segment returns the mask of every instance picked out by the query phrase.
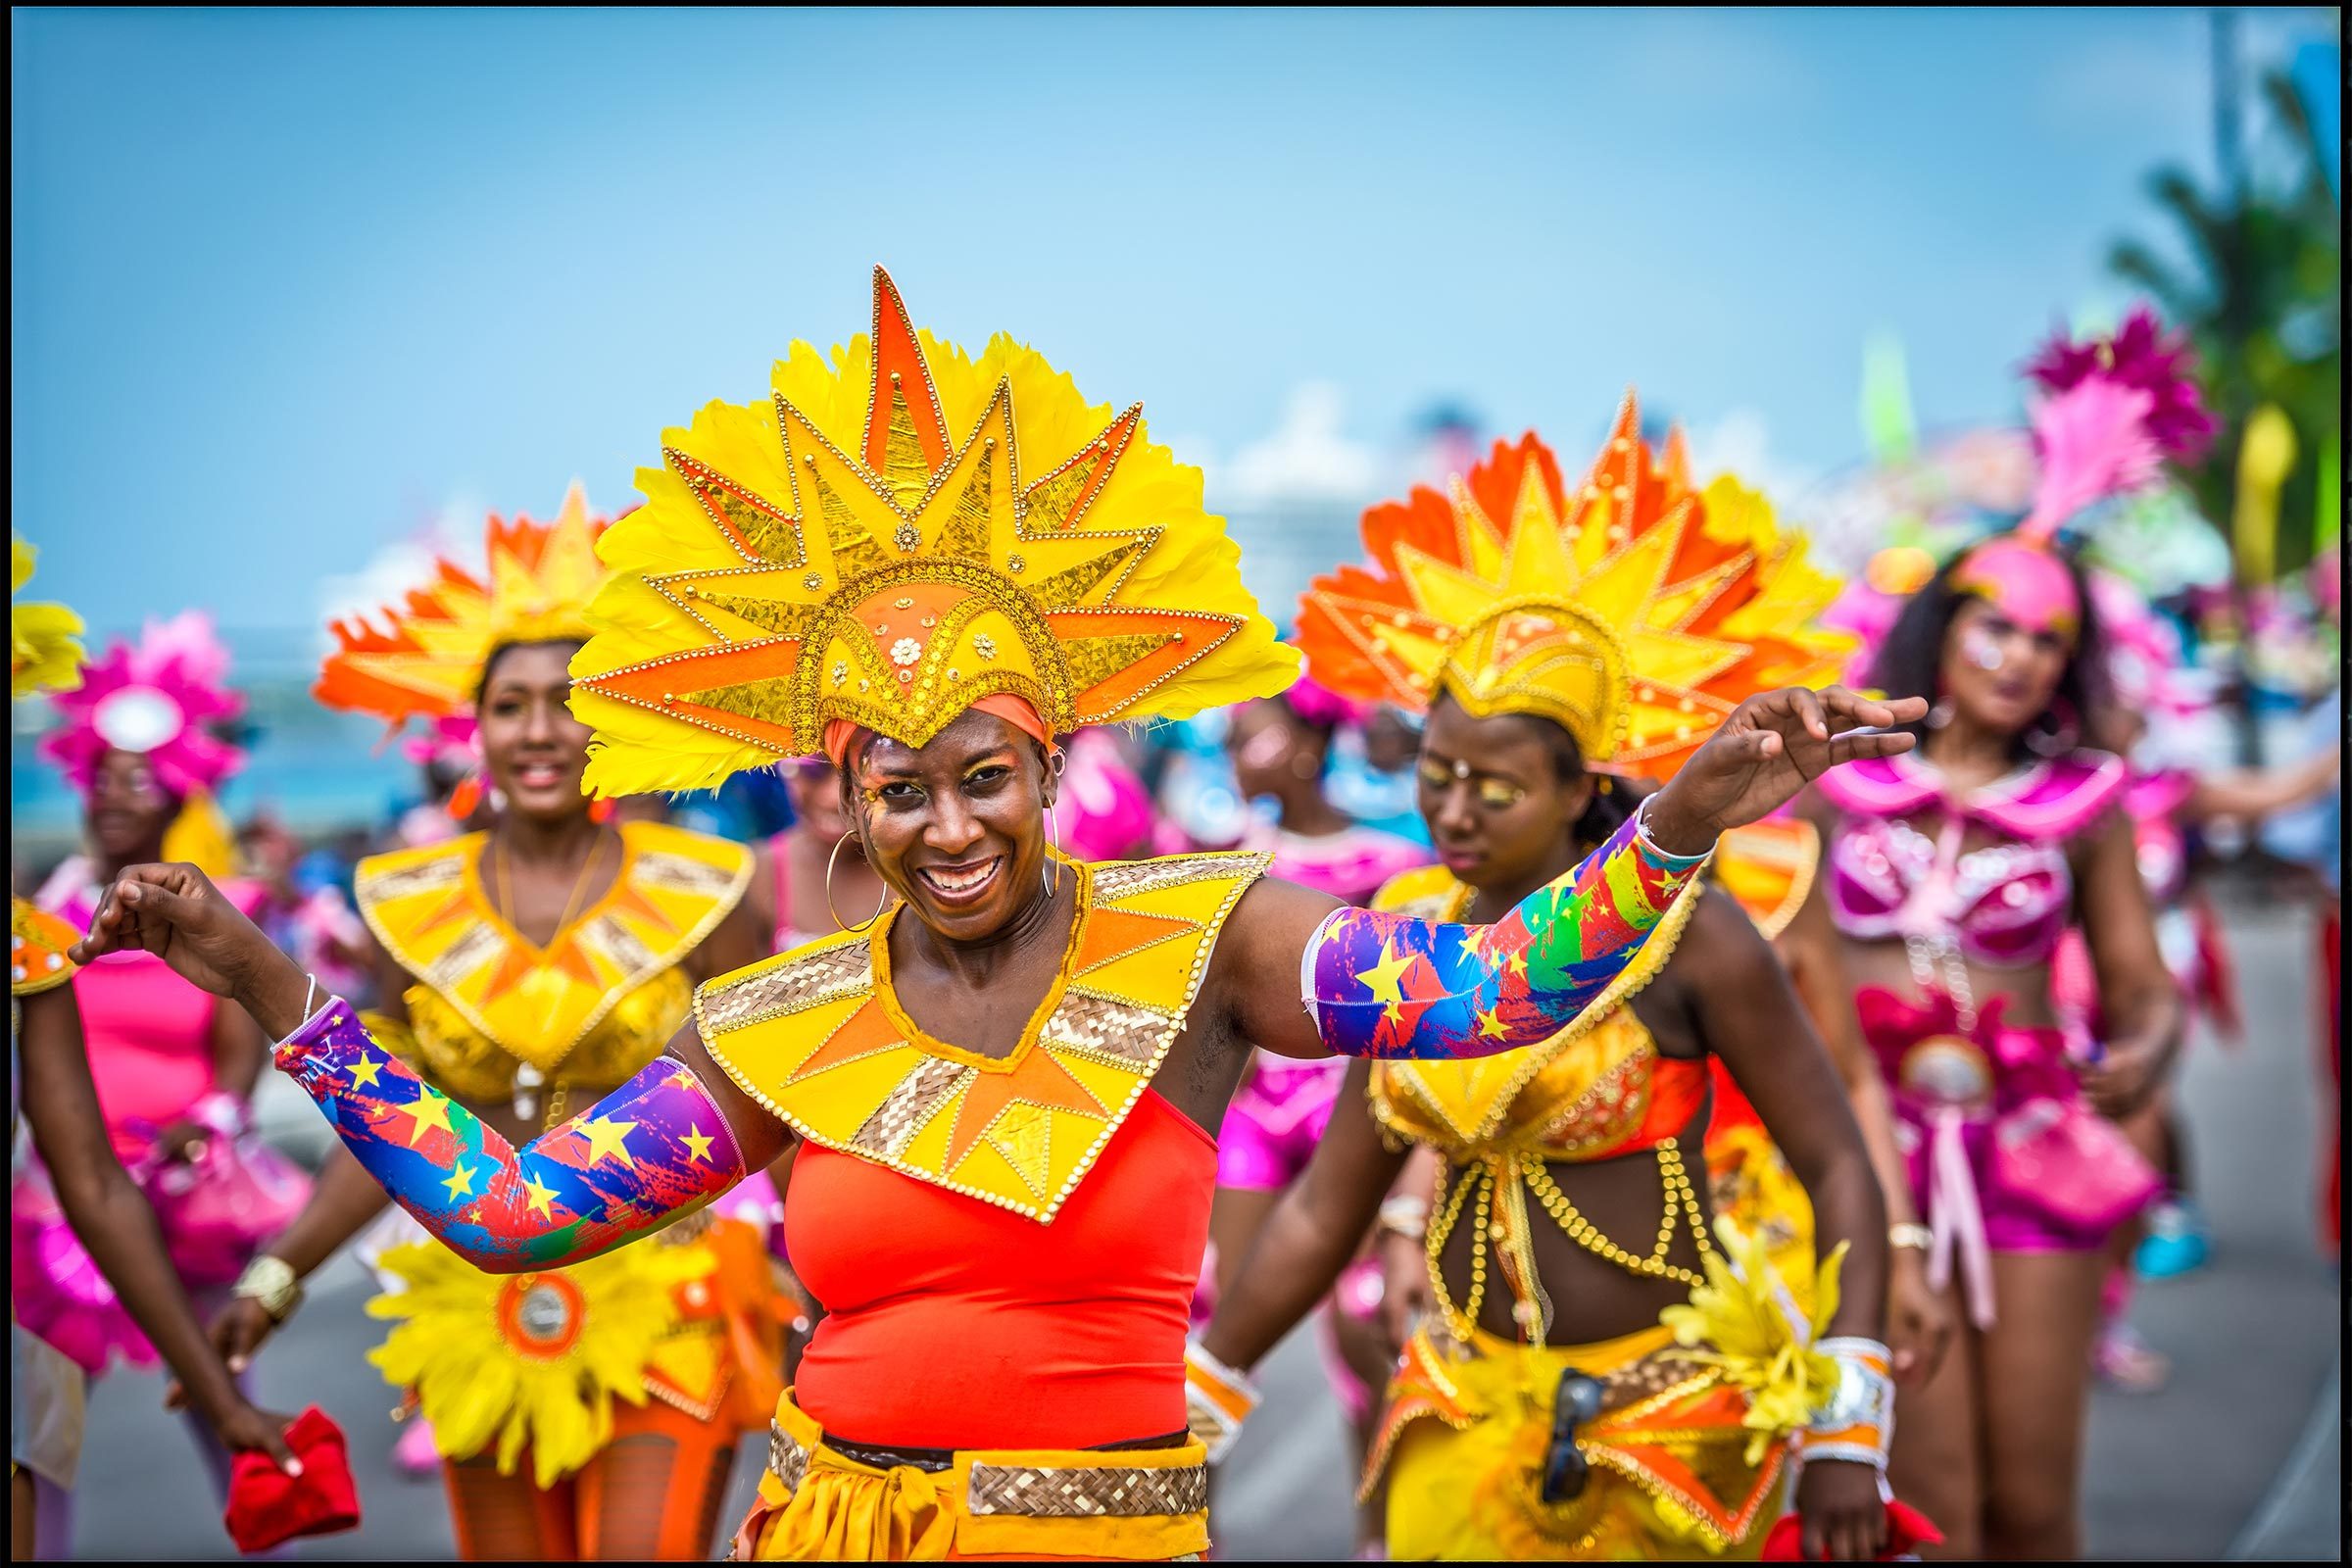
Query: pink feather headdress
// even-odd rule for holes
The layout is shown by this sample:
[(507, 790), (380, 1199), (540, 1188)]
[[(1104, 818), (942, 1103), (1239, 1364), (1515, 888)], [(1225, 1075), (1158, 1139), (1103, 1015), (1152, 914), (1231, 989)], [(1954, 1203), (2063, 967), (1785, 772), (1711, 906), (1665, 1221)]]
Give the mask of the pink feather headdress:
[(116, 638), (102, 657), (84, 666), (81, 688), (51, 698), (63, 722), (40, 742), (40, 755), (59, 766), (70, 783), (85, 796), (92, 788), (101, 759), (110, 748), (145, 755), (164, 788), (181, 799), (212, 791), (243, 762), (244, 751), (214, 731), (243, 713), (244, 699), (225, 685), (229, 657), (204, 612), (189, 611), (164, 622), (148, 621), (136, 646)]
[(2025, 539), (2044, 543), (2081, 511), (2106, 497), (2144, 487), (2156, 478), (2164, 462), (2193, 461), (2210, 445), (2215, 425), (2190, 375), (2192, 352), (2179, 334), (2165, 335), (2150, 308), (2135, 308), (2114, 335), (2077, 343), (2061, 331), (2027, 366), (2027, 373), (2045, 393), (2033, 412), (2033, 427), (2042, 469), (2030, 512), (2017, 530)]

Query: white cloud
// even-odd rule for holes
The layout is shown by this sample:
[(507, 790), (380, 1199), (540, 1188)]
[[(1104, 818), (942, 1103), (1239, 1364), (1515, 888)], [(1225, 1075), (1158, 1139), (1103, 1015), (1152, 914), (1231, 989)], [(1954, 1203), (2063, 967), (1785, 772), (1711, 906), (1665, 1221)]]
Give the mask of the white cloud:
[(1734, 409), (1712, 422), (1687, 428), (1687, 438), (1693, 478), (1701, 485), (1724, 473), (1731, 473), (1749, 487), (1762, 491), (1784, 512), (1818, 481), (1818, 472), (1773, 453), (1768, 419), (1759, 410), (1744, 407)]
[(1369, 445), (1349, 439), (1342, 430), (1345, 403), (1340, 389), (1332, 383), (1308, 382), (1294, 388), (1273, 433), (1241, 447), (1228, 464), (1211, 472), (1210, 485), (1225, 503), (1242, 509), (1322, 502), (1363, 503), (1376, 495), (1386, 467), (1381, 454)]
[(356, 572), (322, 578), (318, 593), (322, 641), (326, 622), (339, 617), (364, 617), (380, 625), (382, 608), (402, 602), (410, 590), (421, 586), (432, 576), (437, 560), (446, 558), (478, 574), (487, 566), (483, 555), (483, 519), (489, 513), (487, 504), (463, 494), (442, 505), (423, 525), (382, 547)]

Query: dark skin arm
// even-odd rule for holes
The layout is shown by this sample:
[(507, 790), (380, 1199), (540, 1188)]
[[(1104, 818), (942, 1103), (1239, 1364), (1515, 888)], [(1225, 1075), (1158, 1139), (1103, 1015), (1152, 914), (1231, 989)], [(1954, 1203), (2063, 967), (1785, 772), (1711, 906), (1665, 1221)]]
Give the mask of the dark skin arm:
[(112, 1152), (89, 1073), (73, 990), (61, 986), (22, 1000), (21, 1058), (23, 1110), (68, 1220), (139, 1327), (190, 1391), (191, 1401), (232, 1449), (263, 1449), (282, 1466), (295, 1467), (280, 1436), (283, 1422), (258, 1410), (243, 1397), (203, 1335), (169, 1257), (152, 1210)]
[[(1905, 1163), (1894, 1142), (1892, 1113), (1886, 1087), (1861, 1032), (1821, 884), (1817, 879), (1805, 903), (1778, 939), (1778, 948), (1804, 1007), (1842, 1080), (1879, 1184), (1889, 1226), (1918, 1222)], [(1923, 1254), (1917, 1249), (1888, 1247), (1887, 1336), (1895, 1377), (1904, 1382), (1932, 1377), (1957, 1327), (1947, 1300), (1929, 1287)]]
[[(1700, 1037), (1723, 1060), (1807, 1193), (1814, 1209), (1816, 1248), (1823, 1256), (1840, 1242), (1847, 1244), (1838, 1307), (1827, 1329), (1832, 1335), (1883, 1338), (1886, 1285), (1886, 1218), (1880, 1183), (1840, 1080), (1772, 949), (1735, 902), (1724, 896), (1701, 900), (1673, 960)], [(1796, 1492), (1807, 1556), (1865, 1561), (1874, 1556), (1885, 1534), (1876, 1471), (1847, 1461), (1807, 1464)]]
[(2078, 913), (2089, 948), (2108, 1032), (2101, 1060), (2083, 1070), (2084, 1089), (2098, 1109), (2110, 1117), (2126, 1115), (2143, 1103), (2161, 1081), (2181, 1038), (2182, 1009), (2178, 986), (2163, 960), (2129, 821), (2115, 811), (2095, 831), (2078, 868)]
[(1702, 898), (1673, 960), (1680, 989), (1692, 1010), (1699, 1037), (1725, 1063), (1804, 1187), (1815, 1210), (1817, 1246), (1824, 1254), (1840, 1241), (1850, 1244), (1841, 1274), (1841, 1300), (1829, 1332), (1877, 1339), (1882, 1331), (1887, 1223), (1878, 1176), (1837, 1070), (1775, 954), (1736, 903), (1726, 896)]
[(1369, 1110), (1370, 1062), (1350, 1063), (1333, 1116), (1301, 1174), (1278, 1200), (1204, 1334), (1202, 1344), (1209, 1354), (1233, 1367), (1251, 1368), (1328, 1294), (1377, 1216), (1383, 1200), (1407, 1157), (1383, 1146)]
[(753, 885), (703, 941), (687, 954), (680, 966), (698, 984), (749, 965), (768, 956), (769, 920), (760, 914), (752, 895), (760, 885), (760, 874), (756, 870)]

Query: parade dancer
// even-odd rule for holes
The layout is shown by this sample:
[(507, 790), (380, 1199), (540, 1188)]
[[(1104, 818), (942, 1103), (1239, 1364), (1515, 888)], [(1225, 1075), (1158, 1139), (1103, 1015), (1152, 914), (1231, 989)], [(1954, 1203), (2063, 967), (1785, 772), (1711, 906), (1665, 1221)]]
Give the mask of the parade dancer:
[[(376, 624), (341, 623), (316, 691), (325, 705), (402, 722), (468, 720), (497, 806), (488, 829), (366, 859), (357, 870), (357, 903), (380, 950), (381, 1010), (367, 1014), (374, 1041), (415, 1088), (394, 1145), (416, 1148), (464, 1116), (490, 1137), (527, 1140), (640, 1072), (687, 1018), (693, 984), (764, 952), (764, 937), (742, 903), (753, 860), (744, 847), (662, 824), (600, 822), (580, 790), (589, 735), (564, 707), (587, 602), (606, 574), (594, 552), (598, 530), (576, 486), (552, 523), (489, 520), (487, 581), (447, 563)], [(395, 1326), (370, 1359), (414, 1408), (438, 1455), (462, 1558), (699, 1558), (711, 1551), (720, 1495), (740, 1432), (762, 1423), (778, 1380), (778, 1305), (760, 1231), (708, 1215), (667, 1230), (660, 1245), (575, 1267), (495, 1278), (400, 1213), (368, 1250), (388, 1291), (368, 1306)], [(254, 1263), (215, 1337), (240, 1362), (299, 1304), (303, 1280), (383, 1208), (386, 1196), (360, 1161), (338, 1145), (314, 1201)]]
[[(1894, 1483), (1947, 1533), (1949, 1554), (2071, 1558), (2079, 1548), (2078, 1482), (2090, 1357), (2109, 1238), (2153, 1199), (2161, 1183), (2106, 1117), (2132, 1115), (2156, 1091), (2179, 1041), (2180, 993), (2162, 958), (2123, 803), (2131, 775), (2121, 759), (2081, 745), (2101, 710), (2106, 656), (2080, 570), (2054, 545), (2056, 530), (2104, 497), (2143, 482), (2202, 427), (2170, 345), (2119, 355), (2115, 344), (2069, 346), (2034, 416), (2043, 473), (2022, 526), (1960, 554), (1906, 602), (1870, 664), (1873, 683), (1896, 696), (1932, 699), (1918, 755), (1875, 760), (1820, 780), (1811, 809), (1832, 843), (1825, 880), (1866, 1033), (1894, 1093), (1935, 1279), (1959, 1291), (1969, 1324), (1933, 1378), (1901, 1392)], [(2051, 960), (2069, 924), (2082, 927), (2095, 974), (2105, 1038), (2071, 1036), (2052, 985)]]
[[(1753, 1557), (1782, 1506), (1793, 1429), (1811, 1458), (1797, 1492), (1812, 1555), (1866, 1559), (1880, 1549), (1887, 1350), (1878, 1342), (1887, 1247), (1878, 1180), (1837, 1075), (1778, 962), (1740, 906), (1690, 882), (1642, 954), (1604, 994), (1607, 1009), (1520, 1054), (1468, 1062), (1360, 1062), (1304, 1178), (1285, 1196), (1195, 1356), (1202, 1405), (1219, 1408), (1339, 1268), (1377, 1210), (1386, 1230), (1424, 1241), (1427, 1314), (1407, 1342), (1364, 1489), (1387, 1480), (1389, 1552), (1397, 1559)], [(1551, 453), (1531, 434), (1451, 482), (1365, 514), (1370, 562), (1315, 580), (1300, 615), (1310, 673), (1340, 691), (1426, 710), (1419, 797), (1443, 864), (1393, 880), (1375, 906), (1446, 921), (1490, 918), (1609, 838), (1627, 816), (1634, 778), (1671, 778), (1717, 720), (1766, 680), (1827, 678), (1846, 642), (1810, 624), (1836, 589), (1775, 526), (1768, 504), (1727, 479), (1698, 496), (1643, 443), (1630, 396), (1596, 463), (1567, 486)], [(1727, 1270), (1697, 1160), (1716, 1061), (1749, 1092), (1817, 1207), (1836, 1261), (1783, 1288), (1765, 1237), (1726, 1228), (1739, 1267)], [(1435, 1195), (1382, 1202), (1414, 1148), (1441, 1155)], [(1836, 1401), (1845, 1380), (1877, 1401), (1865, 1419)], [(1777, 882), (1778, 904), (1802, 904), (1805, 878), (1799, 866)]]
[[(303, 1173), (253, 1136), (250, 1102), (270, 1047), (247, 1015), (189, 986), (150, 956), (125, 952), (82, 967), (71, 979), (89, 1069), (115, 1155), (148, 1199), (176, 1275), (203, 1311), (219, 1305), (261, 1241), (302, 1204), (308, 1185)], [(243, 710), (243, 698), (226, 683), (229, 656), (202, 612), (192, 612), (145, 626), (136, 644), (118, 640), (52, 703), (60, 721), (40, 742), (40, 755), (60, 769), (84, 803), (84, 851), (65, 860), (33, 901), (76, 930), (86, 928), (100, 888), (132, 863), (183, 858), (225, 879), (235, 847), (215, 793), (244, 759), (225, 731)], [(95, 1379), (116, 1360), (150, 1366), (156, 1351), (74, 1229), (47, 1169), (29, 1162), (12, 1184), (13, 1298), (19, 1319)], [(211, 1425), (191, 1415), (188, 1428), (217, 1497), (227, 1496), (231, 1459)], [(223, 880), (223, 895), (249, 913), (264, 896), (255, 882)], [(52, 1511), (58, 1537), (71, 1535), (66, 1514)]]
[(252, 1010), (356, 1155), (429, 1231), (478, 1264), (524, 1277), (603, 1254), (704, 1205), (798, 1141), (787, 1221), (793, 1259), (828, 1310), (775, 1413), (760, 1501), (736, 1538), (741, 1558), (1178, 1557), (1206, 1548), (1204, 1447), (1187, 1434), (1183, 1341), (1213, 1188), (1215, 1127), (1251, 1049), (1421, 1059), (1505, 1053), (1553, 1038), (1603, 993), (1701, 865), (1720, 831), (1765, 814), (1837, 762), (1902, 754), (1912, 738), (1884, 730), (1925, 708), (1788, 689), (1742, 701), (1669, 784), (1579, 865), (1483, 926), (1366, 911), (1263, 876), (1262, 854), (1217, 854), (1088, 866), (1048, 854), (1057, 734), (1279, 692), (1296, 670), (1240, 582), (1237, 552), (1200, 502), (1200, 475), (1150, 441), (1139, 411), (1092, 407), (1035, 352), (1000, 335), (977, 357), (914, 330), (886, 275), (875, 273), (873, 329), (827, 358), (801, 344), (774, 368), (772, 400), (709, 404), (639, 478), (650, 504), (616, 523), (602, 552), (621, 575), (598, 594), (599, 634), (577, 657), (573, 706), (598, 730), (586, 780), (604, 794), (710, 787), (737, 769), (822, 752), (842, 769), (845, 807), (899, 912), (704, 985), (693, 1024), (620, 1090), (518, 1149), (487, 1118), (431, 1089), (185, 866), (145, 866), (120, 879), (80, 952), (151, 951)]
[[(61, 1222), (74, 1266), (106, 1290), (108, 1302), (181, 1379), (187, 1403), (219, 1448), (265, 1450), (282, 1465), (289, 1462), (279, 1420), (256, 1409), (204, 1337), (152, 1208), (115, 1153), (113, 1133), (102, 1111), (72, 983), (78, 971), (65, 954), (79, 932), (23, 899), (12, 899), (12, 1184), (22, 1193), (28, 1132)], [(72, 1498), (83, 1435), (85, 1363), (33, 1331), (12, 1311), (12, 1560), (58, 1559), (72, 1555)], [(76, 689), (81, 680), (80, 619), (61, 605), (14, 602), (32, 572), (34, 551), (12, 538), (12, 699)], [(19, 1256), (18, 1274), (68, 1261), (53, 1248), (46, 1255)], [(67, 1341), (82, 1325), (60, 1317)]]

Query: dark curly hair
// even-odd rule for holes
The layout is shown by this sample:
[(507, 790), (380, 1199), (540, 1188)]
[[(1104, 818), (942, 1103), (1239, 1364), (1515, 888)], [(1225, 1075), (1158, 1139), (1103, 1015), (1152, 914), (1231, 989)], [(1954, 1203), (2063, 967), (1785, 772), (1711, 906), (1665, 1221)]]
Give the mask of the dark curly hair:
[[(1951, 620), (1969, 595), (1953, 587), (1952, 578), (1967, 554), (1965, 550), (1943, 564), (1933, 578), (1906, 601), (1882, 646), (1872, 658), (1867, 679), (1889, 698), (1920, 697), (1933, 703), (1937, 699), (1943, 652)], [(2082, 568), (2071, 556), (2060, 556), (2075, 586), (2080, 612), (2080, 633), (2058, 683), (2050, 709), (2017, 741), (2022, 748), (2034, 734), (2060, 735), (2072, 724), (2078, 735), (2091, 733), (2105, 714), (2108, 701), (2105, 646)], [(1928, 727), (1924, 718), (1902, 727), (1925, 741)]]

